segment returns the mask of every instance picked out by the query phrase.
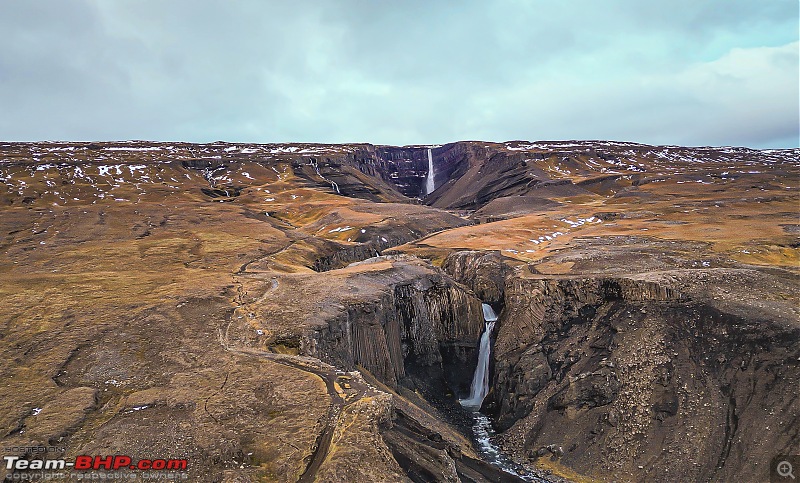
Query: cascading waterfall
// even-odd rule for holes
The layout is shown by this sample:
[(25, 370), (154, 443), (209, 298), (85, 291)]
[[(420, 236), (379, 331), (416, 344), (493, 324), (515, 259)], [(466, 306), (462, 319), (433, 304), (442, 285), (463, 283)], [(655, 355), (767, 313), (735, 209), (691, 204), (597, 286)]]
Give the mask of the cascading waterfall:
[(426, 179), (426, 186), (425, 184), (426, 191), (425, 195), (428, 195), (434, 191), (435, 189), (434, 170), (432, 154), (432, 149), (427, 149), (428, 165), (428, 171)]
[(465, 399), (459, 400), (460, 404), (467, 409), (478, 410), (482, 404), (483, 400), (488, 393), (489, 383), (490, 343), (491, 332), (498, 318), (491, 306), (486, 303), (482, 304), (485, 327), (480, 339), (478, 363), (472, 381), (470, 394), (469, 398)]
[(332, 188), (336, 191), (337, 194), (340, 194), (340, 190), (337, 183), (323, 176), (320, 172), (317, 162), (313, 160), (310, 160), (308, 164), (314, 167), (315, 170), (317, 175), (322, 179), (330, 183)]
[(510, 474), (514, 475), (522, 480), (539, 483), (547, 482), (530, 473), (503, 453), (492, 441), (494, 433), (489, 418), (480, 412), (480, 408), (489, 388), (490, 336), (498, 317), (490, 305), (482, 304), (485, 327), (480, 339), (478, 363), (473, 377), (469, 399), (459, 399), (460, 404), (471, 413), (474, 423), (472, 428), (478, 454), (487, 462)]

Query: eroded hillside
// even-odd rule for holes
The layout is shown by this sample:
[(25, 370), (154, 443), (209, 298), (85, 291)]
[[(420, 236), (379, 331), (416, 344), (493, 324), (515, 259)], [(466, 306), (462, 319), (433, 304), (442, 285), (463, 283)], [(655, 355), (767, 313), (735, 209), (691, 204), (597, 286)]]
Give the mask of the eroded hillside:
[[(491, 303), (501, 316), (495, 331), (490, 393), (482, 408), (494, 418), (498, 443), (530, 474), (623, 481), (764, 479), (772, 455), (800, 453), (800, 412), (793, 389), (800, 371), (798, 304), (798, 150), (757, 151), (740, 148), (655, 147), (628, 143), (455, 143), (442, 146), (302, 145), (255, 145), (125, 142), (0, 144), (1, 315), (3, 363), (2, 432), (4, 447), (49, 445), (63, 450), (51, 457), (124, 453), (139, 458), (187, 458), (191, 480), (204, 481), (519, 481), (482, 462), (463, 427), (459, 432), (456, 399), (468, 392), (482, 325), (481, 302)], [(430, 152), (436, 190), (425, 194)]]

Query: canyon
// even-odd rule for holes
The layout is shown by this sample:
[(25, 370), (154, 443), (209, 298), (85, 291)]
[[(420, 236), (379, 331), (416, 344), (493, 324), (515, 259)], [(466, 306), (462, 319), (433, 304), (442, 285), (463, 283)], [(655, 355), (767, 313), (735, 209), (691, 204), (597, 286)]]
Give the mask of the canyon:
[(799, 264), (800, 149), (655, 146), (610, 141), (462, 142), (430, 146), (126, 142), (0, 143), (0, 313), (3, 395), (0, 399), (0, 435), (7, 456), (42, 457), (30, 447), (46, 447), (50, 458), (126, 453), (136, 458), (186, 458), (190, 481), (768, 481), (773, 456), (800, 453), (800, 404), (797, 400), (800, 353)]

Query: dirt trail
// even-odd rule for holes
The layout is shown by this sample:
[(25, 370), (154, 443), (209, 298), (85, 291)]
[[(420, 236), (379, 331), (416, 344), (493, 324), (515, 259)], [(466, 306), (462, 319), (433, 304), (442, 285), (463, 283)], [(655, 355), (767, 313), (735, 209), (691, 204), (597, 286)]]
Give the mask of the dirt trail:
[[(339, 417), (343, 409), (371, 393), (376, 393), (375, 389), (364, 383), (316, 359), (254, 350), (231, 348), (222, 331), (220, 331), (219, 340), (227, 352), (245, 357), (257, 357), (266, 359), (271, 362), (279, 364), (308, 373), (320, 378), (325, 384), (327, 392), (330, 398), (330, 406), (324, 426), (317, 439), (310, 461), (297, 483), (304, 483), (313, 482), (320, 467), (327, 457), (333, 436)], [(344, 398), (338, 379), (347, 380), (348, 391)]]

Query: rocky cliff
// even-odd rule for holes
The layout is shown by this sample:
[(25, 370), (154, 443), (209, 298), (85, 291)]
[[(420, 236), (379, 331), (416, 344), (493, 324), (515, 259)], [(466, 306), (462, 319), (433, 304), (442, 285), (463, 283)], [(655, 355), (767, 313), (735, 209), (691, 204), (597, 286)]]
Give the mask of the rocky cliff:
[[(452, 184), (452, 180), (458, 179), (466, 172), (472, 158), (478, 152), (483, 152), (484, 148), (477, 149), (470, 143), (458, 142), (429, 148), (425, 146), (408, 146), (404, 147), (382, 146), (369, 147), (353, 156), (356, 167), (363, 172), (376, 176), (394, 185), (401, 193), (410, 198), (425, 198), (425, 182), (428, 172), (428, 159), (427, 152), (430, 148), (434, 167), (434, 179), (436, 188)], [(425, 201), (429, 203), (438, 198), (429, 196)]]
[[(302, 354), (317, 357), (349, 371), (361, 365), (390, 387), (394, 387), (408, 375), (409, 368), (441, 374), (442, 356), (441, 348), (454, 345), (474, 346), (483, 325), (481, 302), (470, 292), (435, 269), (430, 269), (421, 274), (391, 283), (375, 298), (347, 302), (345, 310), (328, 321), (326, 326), (304, 337), (300, 350)], [(461, 363), (466, 363), (470, 354), (463, 352)], [(362, 263), (379, 263), (380, 257)]]
[[(583, 473), (634, 481), (666, 476), (679, 481), (727, 481), (738, 478), (761, 480), (773, 455), (793, 450), (797, 440), (796, 423), (800, 408), (793, 395), (772, 389), (800, 375), (800, 353), (796, 345), (800, 330), (775, 313), (724, 306), (697, 289), (699, 273), (672, 274), (659, 280), (644, 276), (619, 278), (518, 276), (509, 278), (496, 342), (493, 390), (484, 406), (494, 415), (503, 443), (523, 458), (553, 457)], [(717, 281), (723, 284), (740, 273), (716, 274)]]
[[(466, 287), (454, 281), (442, 271), (417, 259), (401, 255), (375, 257), (349, 266), (312, 275), (286, 274), (269, 281), (254, 277), (244, 283), (239, 299), (241, 316), (232, 319), (225, 331), (226, 346), (231, 350), (270, 356), (286, 352), (312, 360), (324, 361), (337, 369), (339, 374), (359, 370), (384, 392), (394, 396), (387, 410), (391, 417), (371, 415), (368, 425), (356, 417), (363, 438), (371, 438), (379, 451), (387, 445), (394, 458), (415, 481), (505, 481), (519, 481), (478, 460), (465, 438), (441, 421), (438, 410), (428, 404), (421, 394), (454, 403), (454, 393), (468, 391), (476, 358), (475, 347), (483, 326), (482, 302)], [(339, 432), (346, 418), (341, 414), (330, 419), (334, 444), (337, 437), (354, 439), (353, 430)], [(349, 398), (359, 376), (332, 376)], [(344, 468), (338, 468), (336, 474), (349, 474)], [(317, 473), (325, 474), (324, 464)], [(309, 303), (320, 304), (311, 309)]]
[(474, 292), (483, 302), (488, 303), (499, 309), (504, 302), (504, 296), (506, 277), (510, 271), (499, 252), (495, 251), (488, 252), (478, 251), (456, 251), (449, 255), (443, 262), (442, 269), (446, 272), (455, 280), (471, 288)]

